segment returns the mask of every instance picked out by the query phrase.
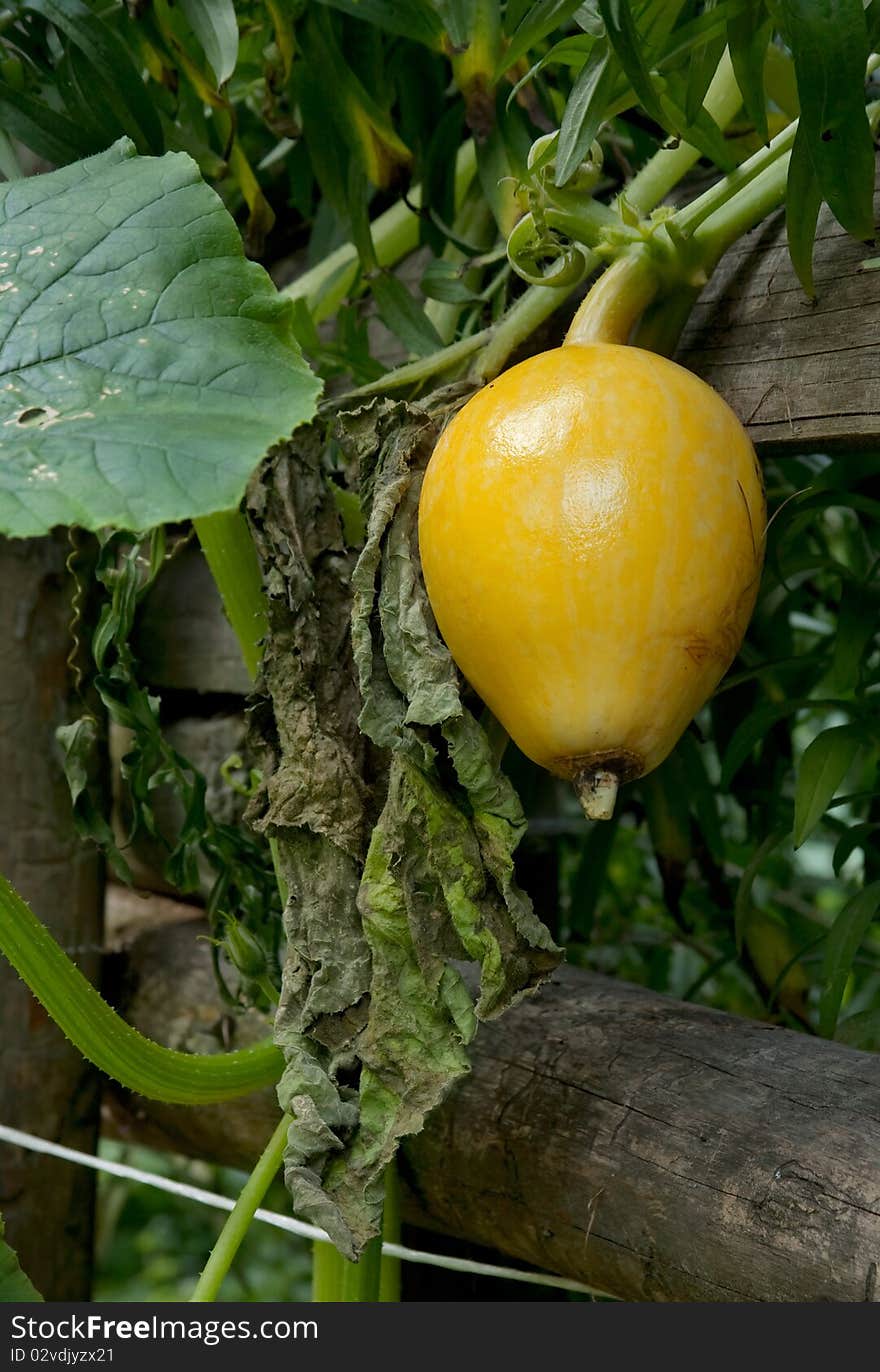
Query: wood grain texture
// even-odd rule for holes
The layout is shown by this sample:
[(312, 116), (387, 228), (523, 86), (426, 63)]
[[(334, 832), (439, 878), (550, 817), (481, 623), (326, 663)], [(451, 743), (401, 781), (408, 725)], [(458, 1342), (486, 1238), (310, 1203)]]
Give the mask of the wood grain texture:
[[(0, 677), (0, 744), (3, 784), (0, 788), (0, 868), (90, 978), (98, 977), (101, 936), (102, 867), (95, 850), (80, 843), (73, 829), (71, 804), (54, 735), (55, 728), (69, 719), (67, 655), (70, 647), (71, 585), (65, 571), (66, 545), (63, 537), (27, 540), (0, 540), (0, 641), (4, 646)], [(95, 1147), (98, 1121), (98, 1077), (57, 1029), (5, 961), (0, 958), (0, 1121), (89, 1152)], [(6, 1221), (7, 1237), (38, 1290), (51, 1300), (86, 1300), (90, 1285), (94, 1190), (94, 1174), (74, 1165), (0, 1145), (0, 1209)]]
[[(878, 1299), (877, 1268), (880, 1257), (880, 1058), (842, 1046), (671, 1000), (640, 988), (564, 968), (549, 986), (479, 1032), (473, 1050), (473, 1071), (405, 1149), (400, 1169), (408, 1188), (406, 1214), (414, 1222), (500, 1250), (513, 1258), (576, 1278), (626, 1299), (654, 1301), (872, 1301)], [(172, 1022), (178, 1047), (207, 1033), (216, 1036), (219, 1014), (197, 925), (189, 924), (168, 937), (168, 930), (142, 935), (127, 953), (124, 1007), (141, 1031), (160, 1036)], [(223, 1108), (223, 1126), (203, 1131), (202, 1113), (144, 1103), (115, 1108), (118, 1130), (235, 1165), (245, 1165), (259, 1153), (278, 1111), (269, 1092)]]
[[(876, 256), (877, 249), (849, 238), (824, 206), (820, 215), (814, 258), (815, 301), (808, 300), (790, 264), (781, 211), (738, 242), (725, 256), (693, 310), (676, 359), (709, 382), (732, 406), (762, 453), (830, 452), (875, 449), (880, 439), (880, 271), (861, 271), (862, 260)], [(875, 190), (875, 220), (880, 219), (880, 190)]]

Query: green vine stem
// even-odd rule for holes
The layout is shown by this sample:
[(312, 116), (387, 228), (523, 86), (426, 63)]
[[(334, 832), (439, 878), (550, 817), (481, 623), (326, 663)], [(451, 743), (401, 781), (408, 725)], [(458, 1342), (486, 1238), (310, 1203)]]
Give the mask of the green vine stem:
[(502, 41), (500, 7), (496, 0), (473, 0), (469, 43), (460, 51), (449, 51), (453, 78), (464, 99), (468, 125), (483, 137), (494, 118), (494, 88), (493, 77), (500, 57)]
[(256, 551), (245, 516), (238, 510), (233, 510), (194, 520), (196, 533), (222, 599), (225, 611), (238, 640), (247, 669), (252, 679), (256, 678), (260, 661), (260, 644), (266, 633), (266, 613), (262, 587), (262, 575)]
[(293, 1118), (288, 1114), (284, 1114), (226, 1220), (190, 1299), (191, 1302), (210, 1302), (215, 1300), (256, 1212), (281, 1167), (289, 1128)]
[(709, 274), (726, 250), (744, 234), (761, 222), (765, 217), (784, 202), (791, 152), (787, 151), (768, 166), (733, 197), (712, 213), (694, 232), (691, 240), (696, 258)]
[(712, 186), (696, 199), (678, 210), (667, 226), (672, 226), (677, 233), (685, 237), (689, 236), (712, 214), (737, 195), (758, 176), (792, 148), (799, 121), (795, 119), (774, 137), (768, 145), (760, 149), (737, 168)]
[[(348, 401), (373, 395), (384, 394), (391, 390), (417, 385), (449, 370), (470, 357), (493, 338), (495, 330), (489, 327), (456, 342), (430, 355), (405, 364), (386, 373), (375, 381), (347, 392), (343, 399)], [(333, 400), (334, 407), (339, 404), (340, 400)]]
[(0, 949), (63, 1032), (89, 1061), (128, 1089), (152, 1099), (179, 1104), (204, 1105), (228, 1100), (276, 1083), (283, 1068), (283, 1057), (271, 1039), (247, 1049), (213, 1055), (195, 1055), (172, 1050), (147, 1039), (130, 1026), (104, 1001), (4, 877), (0, 876)]
[[(513, 305), (495, 327), (488, 332), (488, 340), (479, 357), (474, 372), (475, 380), (482, 384), (494, 378), (503, 370), (512, 352), (523, 342), (569, 298), (574, 288), (568, 285), (559, 287), (539, 285), (530, 287)], [(593, 253), (586, 257), (586, 274), (595, 269), (600, 260)]]
[(399, 1243), (401, 1230), (399, 1182), (395, 1166), (386, 1170), (382, 1236), (369, 1243), (358, 1263), (349, 1262), (329, 1243), (317, 1240), (313, 1246), (313, 1269), (312, 1300), (317, 1303), (340, 1301), (348, 1303), (399, 1303), (401, 1290), (400, 1260), (386, 1255), (382, 1252), (383, 1243)]

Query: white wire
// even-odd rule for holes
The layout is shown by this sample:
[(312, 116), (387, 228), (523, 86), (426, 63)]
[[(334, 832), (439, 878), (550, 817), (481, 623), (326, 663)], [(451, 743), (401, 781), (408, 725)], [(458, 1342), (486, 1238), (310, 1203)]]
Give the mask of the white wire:
[[(199, 1187), (79, 1151), (13, 1128), (0, 1124), (0, 1140), (31, 1151), (56, 1157), (88, 1167), (94, 1170), (137, 1182), (223, 1211), (232, 1211), (235, 1203), (232, 1199)], [(582, 1294), (607, 1298), (607, 1294), (573, 1280), (550, 1274), (512, 1269), (497, 1265), (417, 1250), (393, 1242), (383, 1242), (382, 1252), (390, 1257), (448, 1270), (562, 1289)], [(256, 1219), (301, 1237), (322, 1242), (330, 1242), (326, 1233), (319, 1228), (279, 1213), (260, 1208), (255, 1213)]]

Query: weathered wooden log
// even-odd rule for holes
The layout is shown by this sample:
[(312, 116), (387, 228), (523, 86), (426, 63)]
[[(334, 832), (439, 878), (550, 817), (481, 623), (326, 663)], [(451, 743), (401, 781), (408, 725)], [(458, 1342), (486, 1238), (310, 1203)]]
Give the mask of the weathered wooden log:
[[(676, 358), (707, 381), (732, 405), (761, 453), (835, 452), (848, 449), (864, 452), (874, 451), (880, 441), (880, 359), (876, 345), (880, 323), (880, 272), (862, 269), (863, 260), (877, 256), (875, 248), (850, 238), (824, 206), (820, 214), (814, 256), (815, 301), (808, 299), (793, 270), (788, 254), (783, 213), (777, 214), (729, 250), (695, 306)], [(880, 191), (875, 191), (875, 221), (880, 215)]]
[[(0, 791), (0, 869), (26, 898), (87, 975), (96, 978), (100, 965), (103, 868), (95, 850), (80, 843), (74, 829), (70, 797), (53, 731), (67, 720), (72, 582), (64, 570), (68, 549), (63, 537), (27, 540), (0, 540), (0, 640), (4, 645), (0, 692), (0, 741), (3, 781)], [(98, 1124), (98, 1076), (64, 1038), (5, 961), (0, 958), (0, 1120), (86, 1151), (94, 1147)], [(3, 1145), (0, 1149), (0, 1209), (6, 1221), (8, 1239), (35, 1285), (50, 1300), (87, 1299), (90, 1285), (94, 1190), (94, 1176), (81, 1168)]]
[[(407, 1188), (406, 1213), (417, 1223), (494, 1247), (514, 1258), (576, 1278), (626, 1299), (658, 1301), (875, 1301), (880, 1233), (880, 1059), (845, 1047), (672, 1000), (633, 986), (567, 968), (547, 988), (477, 1034), (471, 1075), (406, 1147), (401, 1170)], [(143, 935), (128, 951), (122, 1004), (141, 1031), (161, 1038), (173, 1023), (176, 1046), (196, 1046), (225, 1032), (197, 925)], [(116, 1119), (127, 1133), (229, 1163), (247, 1166), (258, 1155), (278, 1114), (271, 1092), (208, 1113), (139, 1102)]]

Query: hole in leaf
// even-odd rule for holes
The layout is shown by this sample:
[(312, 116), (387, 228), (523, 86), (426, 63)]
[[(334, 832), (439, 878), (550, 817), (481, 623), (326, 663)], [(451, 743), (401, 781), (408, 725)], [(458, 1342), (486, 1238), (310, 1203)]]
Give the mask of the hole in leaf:
[(821, 137), (822, 141), (827, 142), (832, 140), (834, 135), (830, 129), (827, 129), (822, 132)]
[(19, 426), (24, 426), (37, 425), (47, 416), (47, 411), (41, 407), (31, 407), (22, 410), (16, 417), (16, 421)]

